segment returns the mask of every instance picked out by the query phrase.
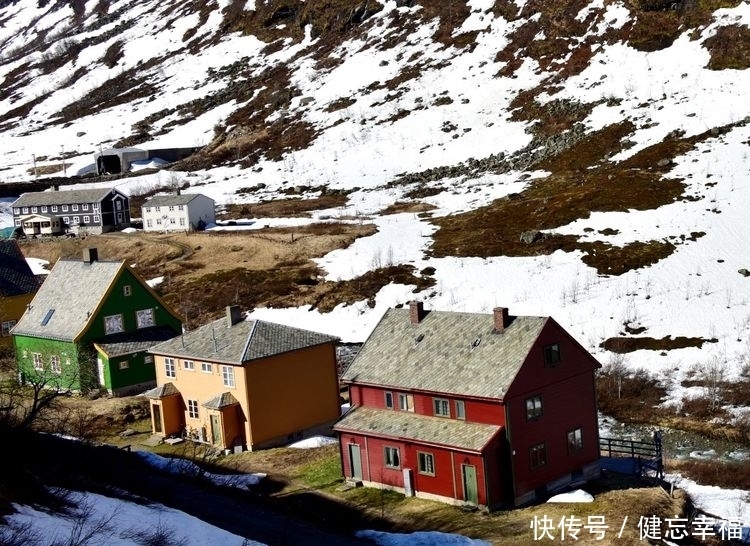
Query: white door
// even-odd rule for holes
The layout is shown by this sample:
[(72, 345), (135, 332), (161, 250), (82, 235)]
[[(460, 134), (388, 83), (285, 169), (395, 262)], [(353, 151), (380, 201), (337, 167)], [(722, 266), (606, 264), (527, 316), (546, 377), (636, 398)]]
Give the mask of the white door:
[(102, 359), (98, 357), (97, 362), (98, 374), (99, 378), (99, 382), (100, 386), (105, 386), (104, 364)]

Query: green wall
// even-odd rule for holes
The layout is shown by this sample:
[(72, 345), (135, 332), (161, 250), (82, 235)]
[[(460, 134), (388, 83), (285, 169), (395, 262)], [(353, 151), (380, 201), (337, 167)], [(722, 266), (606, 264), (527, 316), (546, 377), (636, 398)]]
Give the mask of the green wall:
[[(18, 369), (24, 378), (31, 380), (42, 380), (63, 389), (87, 390), (97, 385), (97, 381), (94, 355), (90, 350), (77, 346), (75, 343), (15, 335), (14, 340)], [(50, 361), (53, 356), (60, 357), (61, 373), (53, 372), (50, 368)], [(34, 365), (34, 353), (42, 354), (43, 371), (35, 370)]]

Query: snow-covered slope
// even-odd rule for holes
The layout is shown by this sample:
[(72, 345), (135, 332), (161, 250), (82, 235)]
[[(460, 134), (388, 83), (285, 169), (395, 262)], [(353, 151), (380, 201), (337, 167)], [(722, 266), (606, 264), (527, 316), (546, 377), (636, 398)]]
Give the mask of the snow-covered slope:
[[(206, 146), (202, 153), (166, 171), (116, 180), (119, 188), (136, 194), (178, 177), (221, 203), (253, 202), (271, 198), (295, 186), (353, 190), (345, 207), (320, 212), (317, 217), (371, 215), (380, 232), (319, 260), (331, 280), (350, 279), (386, 262), (435, 268), (436, 287), (414, 296), (411, 286), (389, 285), (379, 292), (374, 308), (363, 302), (324, 314), (303, 309), (257, 309), (254, 315), (328, 331), (348, 341), (362, 341), (386, 308), (419, 297), (431, 308), (485, 312), (504, 304), (514, 314), (552, 315), (605, 364), (614, 356), (599, 345), (629, 328), (654, 338), (685, 336), (710, 340), (697, 347), (665, 351), (639, 350), (624, 356), (628, 366), (647, 369), (675, 387), (696, 365), (719, 360), (730, 378), (738, 375), (750, 357), (750, 279), (737, 271), (750, 268), (750, 227), (745, 219), (750, 201), (750, 30), (750, 4), (739, 1), (713, 2), (713, 11), (701, 11), (707, 3), (601, 0), (568, 2), (520, 0), (334, 2), (211, 0), (203, 2), (84, 0), (73, 2), (4, 2), (0, 10), (0, 124), (1, 182), (32, 179), (34, 163), (51, 171), (65, 158), (67, 175), (89, 172), (95, 151), (112, 146)], [(554, 223), (552, 216), (568, 205), (549, 193), (533, 209), (539, 231), (576, 243), (507, 257), (501, 253), (434, 250), (433, 243), (444, 221), (481, 207), (528, 197), (535, 186), (559, 175), (569, 186), (597, 183), (590, 209), (576, 202), (573, 216)], [(655, 241), (671, 245), (661, 257), (608, 274), (590, 263), (596, 255)], [(685, 185), (658, 203), (631, 197), (619, 206), (598, 204), (622, 179), (649, 177), (642, 196), (659, 193), (676, 179)], [(379, 215), (389, 204), (412, 200), (435, 206), (430, 215)], [(481, 241), (494, 238), (478, 220), (462, 229)], [(618, 136), (589, 158), (610, 131)], [(113, 182), (81, 179), (88, 186)]]

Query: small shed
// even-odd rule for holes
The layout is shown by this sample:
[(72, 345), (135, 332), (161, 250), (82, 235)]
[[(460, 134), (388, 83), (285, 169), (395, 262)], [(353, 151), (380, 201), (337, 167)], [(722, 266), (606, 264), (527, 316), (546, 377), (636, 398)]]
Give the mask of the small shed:
[(56, 235), (62, 233), (64, 229), (63, 221), (58, 216), (50, 214), (31, 214), (20, 217), (21, 225), (23, 231), (26, 236), (46, 235)]

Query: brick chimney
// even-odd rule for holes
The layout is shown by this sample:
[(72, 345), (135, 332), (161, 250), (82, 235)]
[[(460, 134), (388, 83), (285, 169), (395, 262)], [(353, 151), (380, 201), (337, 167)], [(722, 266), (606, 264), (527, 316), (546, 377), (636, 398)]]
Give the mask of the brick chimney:
[(502, 307), (497, 307), (493, 309), (494, 328), (494, 332), (500, 334), (504, 333), (505, 330), (509, 324), (509, 312), (508, 308)]
[(238, 305), (226, 306), (227, 327), (230, 328), (234, 325), (243, 320), (243, 315)]
[(94, 262), (98, 261), (98, 252), (97, 248), (92, 247), (90, 248), (83, 248), (83, 262), (87, 264), (91, 264)]
[(412, 301), (409, 303), (410, 319), (411, 324), (417, 324), (421, 322), (425, 315), (424, 306), (423, 302), (416, 301)]

